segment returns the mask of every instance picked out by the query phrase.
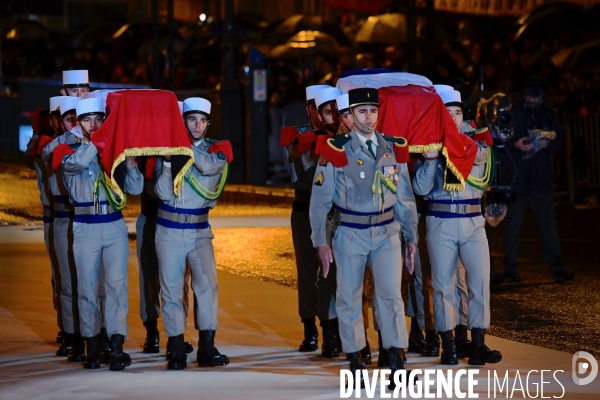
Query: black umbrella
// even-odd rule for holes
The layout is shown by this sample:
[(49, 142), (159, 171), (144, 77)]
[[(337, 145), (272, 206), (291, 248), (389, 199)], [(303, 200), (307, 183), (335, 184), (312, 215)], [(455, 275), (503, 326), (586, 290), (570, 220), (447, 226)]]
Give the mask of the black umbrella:
[(281, 23), (273, 33), (280, 42), (287, 40), (292, 35), (301, 31), (316, 31), (323, 32), (333, 37), (340, 46), (349, 46), (351, 45), (343, 30), (336, 24), (328, 21), (319, 16), (303, 15), (295, 15), (288, 18)]

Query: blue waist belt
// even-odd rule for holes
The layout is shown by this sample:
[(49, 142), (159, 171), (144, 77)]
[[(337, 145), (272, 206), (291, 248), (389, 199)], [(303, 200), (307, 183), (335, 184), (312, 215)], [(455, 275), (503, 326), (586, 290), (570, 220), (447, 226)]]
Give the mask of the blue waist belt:
[(481, 210), (481, 199), (467, 199), (465, 200), (430, 200), (428, 203), (428, 208), (425, 215), (441, 218), (468, 218), (480, 216), (482, 215)]
[(102, 201), (98, 203), (90, 202), (74, 202), (75, 210), (74, 222), (86, 223), (91, 224), (113, 222), (123, 218), (121, 211), (115, 211), (107, 201)]
[(57, 195), (54, 198), (54, 218), (73, 218), (75, 213), (74, 210), (74, 205), (71, 204), (69, 200), (69, 196)]
[(54, 220), (54, 211), (52, 207), (51, 206), (43, 205), (43, 222), (46, 223), (52, 223)]
[(348, 210), (335, 205), (335, 209), (340, 212), (340, 225), (357, 229), (366, 229), (371, 227), (382, 226), (392, 223), (394, 221), (393, 208), (389, 207), (381, 212), (367, 212), (367, 213)]
[(206, 229), (210, 227), (208, 220), (209, 207), (194, 209), (175, 208), (161, 202), (159, 206), (157, 217), (157, 224), (168, 228), (181, 229)]

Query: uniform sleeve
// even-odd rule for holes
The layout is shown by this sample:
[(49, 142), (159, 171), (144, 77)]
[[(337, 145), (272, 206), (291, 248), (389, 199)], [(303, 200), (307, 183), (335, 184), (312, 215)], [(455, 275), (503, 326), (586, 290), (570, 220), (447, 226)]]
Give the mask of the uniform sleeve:
[(156, 164), (155, 171), (156, 180), (154, 190), (159, 199), (163, 201), (168, 202), (174, 199), (175, 195), (173, 189), (173, 182), (171, 170), (171, 162), (166, 162), (161, 158), (159, 157)]
[(72, 176), (81, 174), (90, 163), (97, 158), (98, 151), (95, 145), (91, 141), (82, 143), (75, 153), (66, 157), (65, 158), (62, 163), (62, 168), (64, 172), (65, 176)]
[(312, 191), (309, 208), (309, 217), (312, 230), (311, 237), (314, 247), (322, 246), (327, 244), (326, 235), (326, 221), (327, 215), (331, 209), (336, 186), (335, 177), (335, 167), (329, 162), (325, 166), (318, 164), (315, 174), (315, 179), (313, 182)]
[(406, 243), (418, 243), (418, 232), (417, 228), (418, 220), (416, 207), (416, 203), (412, 187), (410, 181), (410, 177), (406, 163), (398, 164), (400, 175), (400, 179), (397, 188), (396, 196), (397, 200), (394, 206), (394, 218), (400, 223), (403, 235)]
[(41, 157), (46, 165), (50, 167), (52, 166), (52, 155), (55, 148), (60, 144), (61, 144), (61, 140), (59, 139), (64, 135), (62, 135), (55, 138), (41, 150)]
[(486, 162), (489, 149), (487, 145), (480, 143), (482, 142), (478, 142), (478, 152), (475, 159), (474, 165), (484, 165)]
[(124, 191), (129, 194), (135, 195), (139, 195), (143, 191), (144, 185), (144, 176), (139, 170), (137, 166), (133, 169), (126, 166), (126, 174), (124, 184)]
[(37, 134), (34, 133), (31, 138), (26, 147), (25, 153), (26, 157), (26, 164), (28, 168), (35, 170), (35, 168), (33, 158), (31, 155), (31, 150), (35, 143), (38, 138)]
[(434, 186), (435, 178), (437, 167), (440, 161), (439, 157), (435, 160), (425, 160), (421, 166), (416, 169), (415, 175), (412, 182), (413, 184), (414, 192), (421, 196), (425, 196), (432, 192)]
[(196, 148), (196, 146), (192, 146), (194, 157), (194, 167), (203, 175), (208, 176), (212, 176), (216, 175), (221, 174), (224, 170), (227, 160), (222, 158), (218, 154), (212, 153), (207, 153), (206, 151)]

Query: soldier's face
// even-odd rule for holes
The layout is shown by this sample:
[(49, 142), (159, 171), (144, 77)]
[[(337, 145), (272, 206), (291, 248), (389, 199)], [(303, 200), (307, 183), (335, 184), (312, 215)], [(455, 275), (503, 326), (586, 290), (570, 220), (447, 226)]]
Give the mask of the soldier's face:
[(79, 123), (84, 132), (84, 135), (89, 134), (89, 138), (96, 131), (101, 127), (104, 121), (104, 117), (101, 115), (89, 115), (79, 120)]
[(447, 109), (458, 129), (461, 125), (463, 121), (463, 117), (462, 108), (457, 106), (447, 106)]
[(62, 124), (66, 132), (70, 132), (77, 124), (77, 117), (75, 112), (74, 111), (72, 112), (67, 114), (62, 117)]
[(319, 118), (319, 114), (317, 109), (315, 105), (314, 104), (310, 104), (306, 106), (307, 113), (311, 120), (315, 128), (318, 129), (322, 128), (323, 124), (323, 123)]
[(345, 112), (339, 117), (340, 119), (341, 124), (342, 128), (345, 132), (349, 132), (352, 130), (354, 122), (350, 113), (349, 112)]
[(67, 96), (75, 97), (79, 97), (83, 99), (85, 98), (85, 94), (89, 92), (89, 87), (75, 87), (71, 88), (62, 88), (60, 91), (62, 95)]
[(51, 126), (55, 132), (57, 134), (61, 134), (64, 132), (62, 122), (60, 115), (57, 114), (59, 113), (54, 113), (50, 114), (50, 122)]
[(360, 106), (356, 106), (353, 110), (354, 116), (359, 124), (355, 124), (354, 128), (364, 134), (370, 134), (374, 130), (378, 120), (378, 108), (373, 105), (362, 105)]
[(209, 122), (208, 118), (204, 115), (200, 113), (192, 113), (187, 115), (185, 120), (188, 130), (194, 141), (198, 141), (203, 137)]
[(339, 127), (339, 119), (337, 111), (337, 106), (335, 103), (331, 103), (323, 106), (319, 115), (322, 120), (330, 127), (334, 130), (337, 130)]

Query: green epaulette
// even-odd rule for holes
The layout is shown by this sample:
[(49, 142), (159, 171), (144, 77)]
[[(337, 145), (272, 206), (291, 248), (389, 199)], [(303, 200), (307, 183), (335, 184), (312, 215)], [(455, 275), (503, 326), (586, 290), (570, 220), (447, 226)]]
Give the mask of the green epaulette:
[(407, 144), (407, 142), (405, 138), (399, 137), (392, 137), (385, 134), (381, 133), (381, 135), (383, 138), (385, 140), (392, 143), (398, 144), (399, 146), (403, 146)]
[(342, 135), (338, 135), (330, 139), (330, 143), (336, 148), (340, 150), (342, 150), (345, 144), (351, 139), (348, 133)]

